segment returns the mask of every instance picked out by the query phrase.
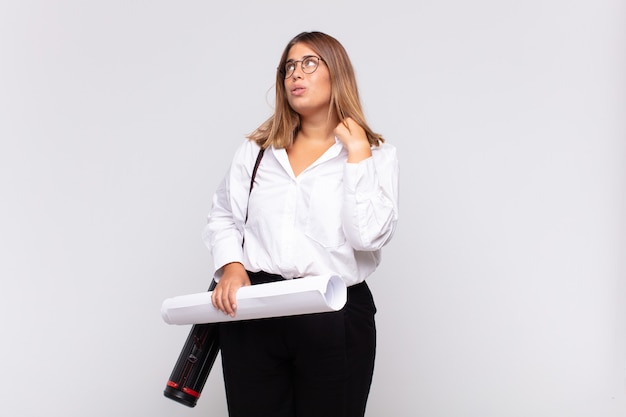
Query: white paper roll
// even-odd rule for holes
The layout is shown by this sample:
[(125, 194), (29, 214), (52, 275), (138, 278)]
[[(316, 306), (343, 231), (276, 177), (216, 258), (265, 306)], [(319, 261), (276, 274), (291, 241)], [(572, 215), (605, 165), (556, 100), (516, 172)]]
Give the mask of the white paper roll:
[(347, 297), (347, 291), (345, 283), (341, 277), (334, 275), (324, 275), (288, 280), (242, 287), (237, 292), (237, 309), (235, 317), (231, 317), (214, 308), (211, 302), (211, 292), (205, 292), (173, 297), (167, 299), (162, 303), (161, 314), (164, 321), (169, 324), (185, 325), (266, 318), (336, 311), (340, 310), (345, 305)]

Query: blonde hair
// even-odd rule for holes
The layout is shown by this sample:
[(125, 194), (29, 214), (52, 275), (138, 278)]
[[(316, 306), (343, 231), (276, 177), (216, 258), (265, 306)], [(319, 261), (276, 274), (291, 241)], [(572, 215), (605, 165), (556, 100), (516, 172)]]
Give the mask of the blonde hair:
[(283, 71), (290, 49), (297, 43), (305, 44), (318, 54), (323, 60), (329, 69), (331, 84), (331, 100), (329, 110), (329, 117), (335, 114), (344, 125), (345, 119), (350, 117), (365, 130), (369, 143), (376, 146), (385, 141), (381, 135), (373, 132), (366, 123), (361, 104), (353, 67), (345, 49), (335, 38), (321, 32), (302, 32), (293, 38), (286, 46), (280, 60), (276, 77), (276, 105), (274, 114), (250, 134), (246, 138), (256, 141), (259, 146), (266, 148), (272, 145), (277, 148), (286, 148), (292, 144), (300, 127), (300, 116), (290, 106), (287, 100), (287, 95), (284, 83), (284, 75)]

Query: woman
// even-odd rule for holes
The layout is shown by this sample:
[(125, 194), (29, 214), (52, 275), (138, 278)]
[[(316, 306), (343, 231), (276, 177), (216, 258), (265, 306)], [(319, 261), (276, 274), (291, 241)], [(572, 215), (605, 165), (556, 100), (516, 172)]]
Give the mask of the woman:
[[(233, 321), (220, 325), (220, 345), (229, 413), (231, 417), (306, 417), (363, 416), (373, 375), (376, 337), (374, 320), (375, 308), (371, 293), (365, 281), (379, 265), (381, 249), (394, 235), (398, 211), (398, 166), (396, 150), (368, 127), (362, 110), (353, 69), (346, 51), (336, 39), (321, 32), (304, 32), (292, 39), (283, 51), (276, 77), (276, 112), (248, 137), (235, 153), (230, 169), (215, 194), (204, 236), (215, 263), (217, 285), (212, 294), (212, 304), (227, 315), (236, 316), (236, 290), (246, 285), (332, 273), (342, 276), (349, 290), (346, 307), (337, 312), (246, 321)], [(256, 171), (254, 167), (261, 148), (264, 152)]]

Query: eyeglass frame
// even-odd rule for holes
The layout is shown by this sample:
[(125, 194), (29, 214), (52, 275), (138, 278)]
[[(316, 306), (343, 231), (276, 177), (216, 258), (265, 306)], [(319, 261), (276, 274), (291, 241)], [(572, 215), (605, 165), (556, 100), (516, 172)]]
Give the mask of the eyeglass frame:
[[(301, 70), (306, 74), (311, 74), (315, 72), (319, 67), (319, 61), (326, 63), (326, 62), (322, 57), (314, 55), (306, 55), (300, 60), (286, 60), (282, 68), (278, 68), (279, 73), (286, 79), (292, 76), (296, 69), (298, 63), (300, 63)], [(310, 72), (306, 72), (304, 65), (304, 61), (310, 58), (317, 58), (317, 64), (315, 68)], [(286, 71), (285, 67), (289, 63), (294, 64), (294, 68), (288, 76)]]

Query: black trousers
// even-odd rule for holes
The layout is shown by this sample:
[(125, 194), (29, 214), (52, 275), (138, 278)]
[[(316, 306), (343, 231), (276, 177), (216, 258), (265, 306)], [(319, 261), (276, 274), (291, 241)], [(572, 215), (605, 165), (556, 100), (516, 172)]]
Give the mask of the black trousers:
[[(229, 417), (363, 417), (373, 375), (376, 344), (376, 331), (374, 317), (376, 310), (368, 285), (364, 282), (348, 288), (347, 302), (342, 310), (335, 312), (222, 323), (220, 325), (220, 346), (229, 413)], [(275, 281), (283, 278), (272, 274), (248, 272), (253, 284)]]

